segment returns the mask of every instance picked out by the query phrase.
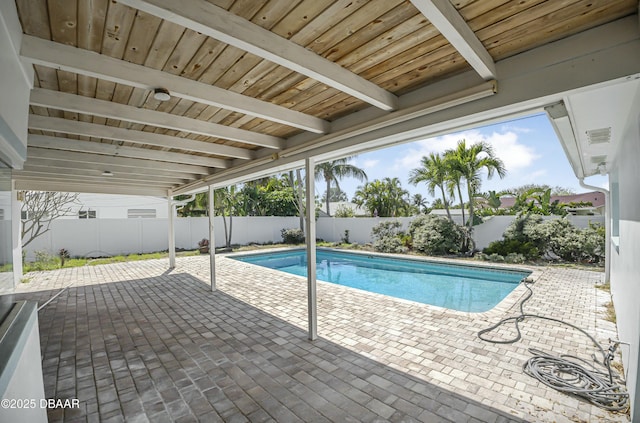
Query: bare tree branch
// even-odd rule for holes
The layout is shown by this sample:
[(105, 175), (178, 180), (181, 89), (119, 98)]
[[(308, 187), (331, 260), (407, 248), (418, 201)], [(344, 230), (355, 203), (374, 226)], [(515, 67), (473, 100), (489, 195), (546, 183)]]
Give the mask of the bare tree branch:
[(57, 218), (73, 214), (73, 205), (77, 203), (78, 193), (72, 193), (48, 192), (36, 191), (25, 191), (22, 207), (23, 217), (26, 213), (26, 219), (22, 219), (22, 247), (26, 246), (39, 236), (49, 231), (51, 222)]

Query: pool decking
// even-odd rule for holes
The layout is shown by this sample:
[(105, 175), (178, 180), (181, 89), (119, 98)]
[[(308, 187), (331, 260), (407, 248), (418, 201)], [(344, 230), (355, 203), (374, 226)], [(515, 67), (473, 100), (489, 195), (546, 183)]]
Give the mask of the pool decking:
[[(516, 303), (523, 290), (516, 292), (495, 310), (480, 314), (458, 312), (318, 282), (318, 341), (307, 341), (306, 281), (302, 278), (218, 256), (217, 267), (218, 292), (211, 292), (208, 283), (208, 257), (177, 258), (177, 267), (169, 272), (167, 260), (152, 260), (27, 274), (31, 282), (20, 285), (18, 297), (44, 302), (69, 283), (73, 284), (39, 313), (46, 398), (79, 398), (81, 408), (49, 410), (49, 422), (162, 422), (265, 421), (442, 422), (552, 422), (629, 421), (626, 415), (608, 413), (587, 403), (552, 390), (522, 373), (522, 364), (529, 358), (528, 347), (589, 357), (593, 350), (585, 336), (551, 322), (532, 320), (522, 323), (523, 341), (506, 345), (489, 344), (477, 339), (476, 332), (517, 311)], [(609, 294), (594, 287), (603, 280), (603, 273), (564, 268), (539, 268), (534, 296), (525, 310), (564, 319), (589, 331), (603, 341), (616, 337), (615, 325), (602, 319)], [(514, 331), (503, 327), (497, 336), (511, 337)]]

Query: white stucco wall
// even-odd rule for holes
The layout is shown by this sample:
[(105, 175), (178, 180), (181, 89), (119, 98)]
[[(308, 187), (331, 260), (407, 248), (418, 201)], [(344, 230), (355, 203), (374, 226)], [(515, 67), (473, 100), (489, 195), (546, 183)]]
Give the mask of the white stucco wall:
[[(617, 207), (619, 215), (619, 246), (611, 248), (611, 290), (617, 317), (618, 332), (620, 340), (630, 343), (630, 347), (622, 346), (625, 369), (628, 373), (627, 385), (633, 402), (632, 410), (633, 422), (640, 421), (640, 373), (639, 363), (640, 329), (640, 192), (638, 184), (640, 180), (640, 127), (635, 127), (634, 135), (622, 141), (610, 179), (612, 184), (619, 183), (619, 195), (612, 199), (612, 209)], [(640, 126), (640, 117), (636, 116), (634, 124)]]
[(70, 207), (72, 211), (70, 215), (62, 218), (65, 219), (78, 219), (78, 211), (82, 210), (85, 211), (96, 211), (96, 218), (101, 219), (127, 219), (129, 209), (153, 209), (156, 213), (156, 218), (168, 218), (167, 198), (126, 195), (96, 194), (86, 194), (82, 193), (78, 195), (77, 204), (74, 204)]

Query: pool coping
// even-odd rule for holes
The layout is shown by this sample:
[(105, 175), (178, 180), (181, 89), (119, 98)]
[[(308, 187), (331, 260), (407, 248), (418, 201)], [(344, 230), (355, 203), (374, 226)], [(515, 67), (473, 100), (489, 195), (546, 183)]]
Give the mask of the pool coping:
[[(317, 250), (335, 251), (369, 256), (373, 255), (383, 257), (412, 261), (462, 265), (469, 267), (476, 267), (488, 269), (531, 272), (527, 279), (535, 284), (544, 272), (544, 269), (528, 265), (519, 265), (496, 263), (477, 262), (461, 258), (451, 258), (427, 256), (417, 256), (406, 254), (376, 252), (352, 250), (328, 247), (317, 247)], [(422, 306), (435, 311), (461, 316), (467, 316), (471, 315), (476, 317), (490, 319), (504, 316), (507, 312), (516, 307), (528, 291), (526, 285), (521, 282), (492, 309), (480, 312), (461, 311), (387, 295), (341, 285), (338, 286), (365, 294), (410, 304)], [(295, 246), (291, 247), (278, 247), (249, 251), (242, 251), (223, 254), (224, 258), (232, 258), (236, 256), (246, 256), (291, 251), (305, 250), (304, 247)], [(247, 265), (256, 266), (270, 272), (285, 273), (289, 276), (306, 281), (306, 277), (279, 271), (247, 262), (242, 262)], [(318, 279), (316, 279), (316, 283), (335, 285), (336, 284)]]

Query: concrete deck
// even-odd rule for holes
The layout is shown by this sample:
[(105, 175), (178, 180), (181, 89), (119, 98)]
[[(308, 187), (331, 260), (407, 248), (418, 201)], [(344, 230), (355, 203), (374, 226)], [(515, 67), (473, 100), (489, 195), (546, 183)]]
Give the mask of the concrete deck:
[[(46, 398), (79, 399), (80, 409), (49, 409), (49, 422), (189, 422), (242, 421), (369, 422), (377, 421), (408, 422), (554, 422), (629, 421), (625, 415), (612, 414), (548, 388), (522, 373), (522, 365), (530, 356), (528, 347), (588, 357), (595, 351), (584, 335), (542, 319), (523, 322), (523, 340), (515, 344), (495, 345), (478, 340), (476, 332), (517, 311), (517, 301), (525, 292), (521, 286), (495, 310), (480, 314), (458, 312), (318, 282), (318, 341), (307, 341), (306, 280), (219, 256), (217, 264), (218, 292), (209, 292), (207, 257), (178, 258), (176, 270), (167, 271), (168, 260), (152, 260), (27, 274), (31, 281), (21, 285), (17, 297), (37, 300), (42, 304), (70, 283), (70, 287), (39, 312)], [(539, 268), (534, 297), (527, 305), (526, 311), (564, 319), (583, 328), (603, 340), (615, 336), (615, 325), (603, 320), (602, 305), (610, 299), (607, 293), (595, 288), (604, 274), (565, 268)], [(510, 337), (514, 331), (505, 327), (497, 336)]]

